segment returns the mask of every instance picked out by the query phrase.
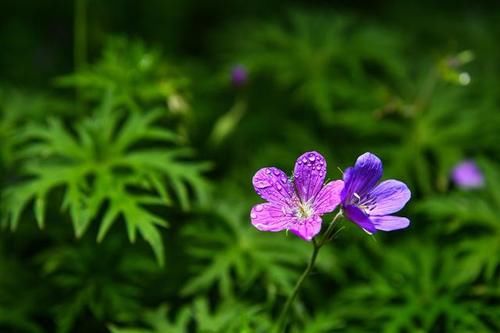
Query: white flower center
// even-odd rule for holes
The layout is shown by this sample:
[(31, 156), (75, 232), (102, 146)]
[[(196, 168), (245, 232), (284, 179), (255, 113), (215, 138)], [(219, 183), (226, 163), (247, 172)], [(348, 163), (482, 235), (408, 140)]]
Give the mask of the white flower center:
[(297, 204), (297, 208), (295, 212), (295, 216), (298, 218), (302, 219), (306, 219), (312, 216), (314, 212), (313, 208), (312, 207), (309, 202), (304, 202), (306, 203), (300, 202)]

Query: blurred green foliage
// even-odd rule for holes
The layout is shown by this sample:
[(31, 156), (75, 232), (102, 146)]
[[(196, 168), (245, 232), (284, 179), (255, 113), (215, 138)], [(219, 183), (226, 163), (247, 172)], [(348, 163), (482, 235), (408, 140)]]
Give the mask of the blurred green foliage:
[[(6, 50), (0, 56), (0, 333), (42, 332), (178, 333), (185, 332), (269, 332), (283, 303), (307, 261), (312, 247), (293, 235), (257, 232), (249, 223), (249, 208), (261, 200), (253, 191), (250, 179), (258, 168), (273, 165), (289, 171), (299, 153), (316, 149), (327, 157), (330, 179), (334, 179), (362, 153), (370, 150), (383, 158), (386, 178), (397, 178), (410, 185), (413, 196), (404, 213), (413, 221), (408, 230), (369, 237), (347, 221), (339, 224), (334, 240), (321, 251), (318, 262), (294, 307), (289, 333), (364, 332), (500, 332), (500, 148), (499, 36), (498, 3), (446, 2), (347, 2), (214, 1), (209, 5), (194, 1), (100, 2), (89, 0), (78, 2), (86, 8), (86, 39), (73, 40), (73, 2), (60, 2), (57, 7), (35, 2), (1, 4), (0, 41)], [(486, 176), (484, 188), (462, 191), (449, 181), (451, 168), (464, 158), (475, 159)], [(247, 68), (249, 80), (241, 87), (231, 86), (230, 71), (237, 63)], [(72, 49), (89, 54), (72, 55)]]

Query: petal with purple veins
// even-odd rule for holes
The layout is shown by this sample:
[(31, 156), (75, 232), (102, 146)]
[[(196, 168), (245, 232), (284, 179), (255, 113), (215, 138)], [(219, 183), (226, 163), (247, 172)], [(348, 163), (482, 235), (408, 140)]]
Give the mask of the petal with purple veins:
[(370, 218), (374, 225), (376, 229), (384, 231), (391, 231), (406, 228), (409, 226), (410, 222), (408, 218), (403, 217), (386, 215), (387, 216), (371, 216)]
[(402, 209), (409, 200), (411, 196), (411, 193), (407, 186), (402, 182), (395, 180), (386, 180), (377, 186), (364, 197), (360, 205), (366, 205), (369, 215), (386, 215), (394, 213)]
[(274, 167), (267, 167), (259, 170), (257, 172), (254, 176), (252, 181), (256, 192), (264, 199), (272, 203), (289, 203), (291, 199), (295, 196), (294, 186), (283, 171)]
[(362, 197), (372, 189), (381, 177), (383, 172), (382, 162), (376, 155), (369, 153), (365, 153), (356, 160), (354, 167), (348, 168), (344, 173), (344, 179), (345, 185), (341, 194), (341, 198), (343, 202), (351, 200), (353, 197)]
[(274, 232), (283, 230), (288, 229), (291, 224), (295, 221), (295, 217), (287, 212), (285, 206), (280, 206), (279, 204), (269, 203), (262, 203), (254, 206), (251, 211), (250, 215), (252, 224), (259, 230), (264, 231), (272, 231)]
[(315, 197), (322, 188), (326, 173), (326, 162), (323, 156), (317, 152), (311, 151), (303, 154), (297, 159), (294, 170), (294, 179), (296, 190), (300, 198), (304, 203)]
[(344, 182), (342, 180), (338, 180), (327, 183), (320, 191), (314, 200), (313, 205), (314, 212), (319, 215), (329, 213), (335, 210), (340, 202), (340, 194), (344, 186)]
[(318, 215), (314, 215), (309, 218), (304, 220), (298, 220), (294, 223), (290, 225), (289, 230), (298, 236), (305, 240), (309, 241), (319, 233), (321, 229), (322, 219)]
[(346, 218), (347, 218), (363, 229), (367, 232), (371, 234), (375, 233), (376, 229), (373, 223), (368, 216), (361, 211), (358, 207), (352, 205), (348, 205), (343, 208)]

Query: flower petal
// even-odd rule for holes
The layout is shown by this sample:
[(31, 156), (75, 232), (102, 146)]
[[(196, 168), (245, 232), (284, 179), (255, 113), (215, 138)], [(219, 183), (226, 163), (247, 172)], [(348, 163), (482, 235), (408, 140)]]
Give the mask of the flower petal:
[(272, 203), (288, 203), (295, 195), (293, 184), (282, 170), (274, 167), (268, 167), (258, 170), (254, 176), (252, 181), (256, 192), (264, 199)]
[(452, 172), (452, 178), (455, 184), (459, 187), (465, 189), (470, 189), (479, 188), (483, 187), (485, 182), (483, 173), (479, 168), (477, 164), (472, 160), (466, 160), (456, 165)]
[(405, 228), (409, 226), (410, 222), (408, 218), (403, 217), (386, 215), (387, 216), (371, 216), (370, 218), (374, 225), (376, 229), (384, 231), (391, 231)]
[(320, 232), (321, 228), (322, 220), (319, 215), (314, 215), (309, 218), (305, 220), (298, 220), (290, 226), (289, 230), (298, 236), (305, 240), (309, 241)]
[(337, 206), (340, 202), (340, 194), (344, 186), (344, 182), (341, 180), (337, 180), (328, 183), (322, 188), (314, 200), (313, 205), (314, 212), (320, 215), (334, 211)]
[(341, 195), (342, 202), (348, 202), (355, 196), (362, 197), (373, 188), (382, 175), (383, 169), (381, 160), (373, 154), (369, 153), (366, 153), (358, 157), (354, 167), (348, 168), (344, 173), (344, 179), (345, 185)]
[(376, 233), (376, 229), (373, 223), (368, 216), (363, 213), (358, 207), (352, 205), (348, 205), (343, 208), (346, 217), (353, 222), (370, 234)]
[(280, 204), (266, 203), (262, 203), (254, 206), (251, 211), (250, 215), (252, 224), (259, 230), (264, 231), (272, 231), (274, 232), (283, 230), (288, 229), (291, 224), (295, 221), (295, 217), (293, 215), (285, 213), (285, 207), (278, 205)]
[(363, 202), (359, 203), (362, 205), (366, 201), (367, 211), (368, 215), (386, 215), (394, 213), (402, 209), (409, 200), (411, 196), (411, 193), (407, 186), (402, 182), (395, 180), (386, 180), (378, 185), (363, 198)]
[(311, 151), (303, 154), (297, 159), (294, 170), (294, 180), (297, 192), (300, 198), (304, 203), (315, 197), (322, 188), (326, 173), (326, 162), (323, 156), (317, 152)]

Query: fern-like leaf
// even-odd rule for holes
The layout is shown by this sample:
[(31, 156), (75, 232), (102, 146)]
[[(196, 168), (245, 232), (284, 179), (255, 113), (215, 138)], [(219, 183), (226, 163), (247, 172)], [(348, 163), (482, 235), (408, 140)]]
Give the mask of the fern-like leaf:
[(122, 116), (114, 108), (113, 95), (109, 94), (95, 117), (84, 120), (68, 130), (60, 120), (52, 119), (42, 125), (32, 125), (26, 128), (23, 135), (25, 143), (17, 154), (24, 159), (22, 170), (25, 180), (7, 189), (4, 194), (5, 220), (13, 229), (17, 226), (22, 212), (32, 201), (35, 217), (40, 227), (44, 227), (46, 206), (52, 192), (59, 187), (63, 192), (62, 209), (70, 214), (76, 237), (82, 237), (92, 221), (101, 220), (97, 238), (100, 242), (115, 222), (121, 219), (125, 221), (129, 238), (133, 243), (138, 233), (151, 245), (160, 264), (164, 261), (162, 237), (157, 227), (167, 227), (167, 221), (147, 207), (172, 205), (174, 196), (184, 210), (190, 207), (192, 193), (203, 201), (206, 185), (201, 173), (207, 168), (207, 164), (191, 162), (192, 151), (177, 144), (177, 136), (172, 132), (156, 124), (163, 114), (159, 110)]

